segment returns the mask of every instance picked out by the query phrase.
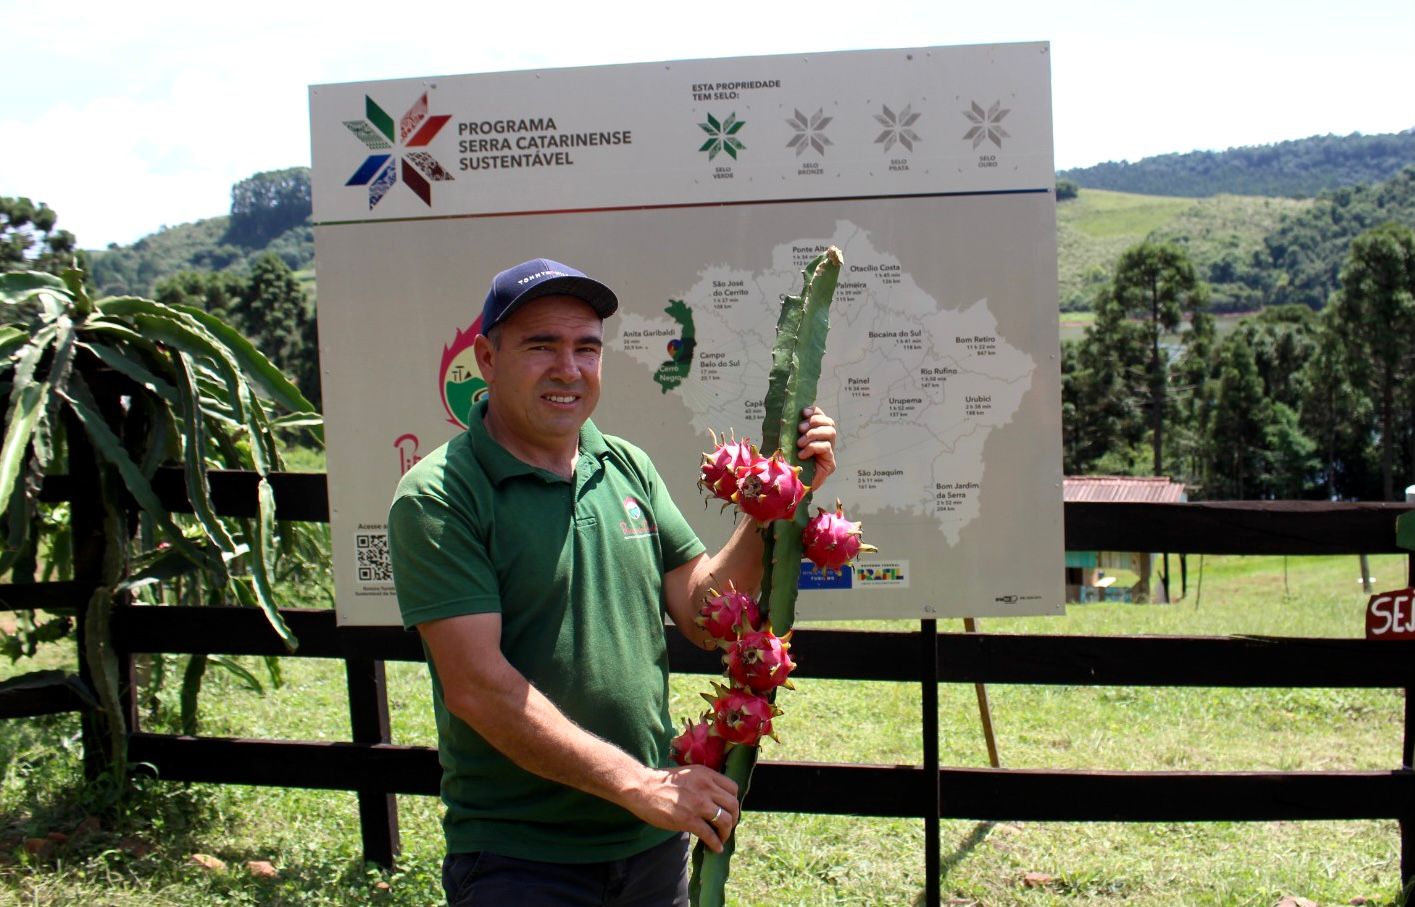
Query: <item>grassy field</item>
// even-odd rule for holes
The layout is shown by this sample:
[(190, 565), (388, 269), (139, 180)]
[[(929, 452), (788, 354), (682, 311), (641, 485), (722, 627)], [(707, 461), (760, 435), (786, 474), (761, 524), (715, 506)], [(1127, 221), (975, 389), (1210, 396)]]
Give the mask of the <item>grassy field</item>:
[[(422, 905), (440, 902), (438, 804), (430, 797), (400, 797), (404, 855), (395, 873), (380, 873), (361, 864), (355, 797), (344, 793), (154, 783), (99, 828), (79, 831), (97, 792), (80, 789), (76, 719), (54, 718), (0, 722), (0, 904), (33, 905)], [(942, 856), (945, 902), (957, 905), (1275, 905), (1288, 894), (1325, 904), (1398, 903), (1398, 834), (1395, 822), (1104, 824), (947, 822)], [(1400, 762), (1402, 699), (1398, 690), (1233, 690), (998, 686), (990, 690), (1002, 761), (1006, 767), (1211, 770), (1388, 770)], [(982, 620), (984, 631), (1077, 634), (1202, 634), (1361, 635), (1363, 604), (1356, 558), (1229, 558), (1191, 559), (1189, 598), (1174, 605), (1072, 605), (1065, 617)], [(914, 905), (923, 884), (921, 821), (748, 814), (730, 891), (735, 905)], [(919, 762), (918, 691), (912, 685), (807, 681), (785, 698), (780, 747), (768, 743), (765, 758), (892, 763)], [(257, 696), (224, 672), (210, 674), (204, 693), (204, 734), (347, 740), (349, 729), (341, 665), (285, 658), (283, 687)], [(948, 684), (940, 689), (941, 750), (946, 764), (977, 767), (987, 763), (972, 688)], [(426, 674), (421, 665), (389, 665), (390, 704), (396, 743), (433, 743)], [(1401, 558), (1374, 558), (1378, 588), (1403, 586), (1405, 565)], [(693, 712), (703, 677), (674, 680), (675, 714)], [(176, 696), (168, 690), (152, 728), (170, 728)], [(23, 842), (52, 832), (70, 836), (32, 855)], [(246, 869), (247, 861), (269, 861), (278, 875), (262, 879)], [(69, 658), (63, 647), (42, 654), (41, 663), (62, 666)], [(227, 868), (207, 869), (192, 861), (193, 854), (215, 855)], [(24, 663), (3, 669), (5, 677), (36, 666)]]
[(1059, 301), (1064, 305), (1084, 299), (1088, 305), (1099, 286), (1107, 280), (1122, 251), (1149, 238), (1183, 244), (1202, 277), (1206, 277), (1209, 264), (1232, 252), (1246, 261), (1284, 216), (1299, 211), (1311, 201), (1262, 197), (1224, 196), (1200, 199), (1150, 196), (1083, 188), (1078, 197), (1057, 204)]

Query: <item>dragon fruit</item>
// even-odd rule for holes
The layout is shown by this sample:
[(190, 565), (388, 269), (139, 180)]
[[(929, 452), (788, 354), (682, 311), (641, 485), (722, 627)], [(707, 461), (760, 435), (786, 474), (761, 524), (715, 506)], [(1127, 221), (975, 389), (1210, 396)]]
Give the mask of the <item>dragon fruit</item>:
[(677, 765), (687, 765), (694, 764), (703, 765), (720, 771), (724, 763), (727, 740), (715, 733), (714, 724), (705, 717), (694, 725), (685, 720), (685, 731), (670, 742), (670, 757)]
[(763, 457), (745, 436), (740, 442), (726, 436), (720, 439), (710, 431), (714, 444), (713, 453), (704, 453), (698, 486), (713, 497), (730, 504), (738, 486), (738, 470), (749, 466)]
[(802, 540), (805, 556), (814, 564), (816, 569), (826, 573), (837, 572), (860, 552), (876, 552), (878, 548), (861, 542), (861, 523), (846, 520), (841, 502), (837, 500), (835, 513), (818, 508), (818, 514), (809, 521), (803, 533)]
[(760, 610), (756, 601), (750, 596), (736, 590), (730, 579), (726, 593), (720, 593), (712, 589), (695, 619), (696, 624), (706, 630), (713, 639), (722, 642), (729, 642), (735, 639), (742, 633), (759, 630), (762, 623)]
[(764, 526), (775, 520), (792, 518), (798, 505), (810, 488), (800, 480), (801, 467), (789, 465), (779, 449), (771, 458), (760, 458), (749, 466), (738, 468), (738, 488), (732, 499), (741, 511)]
[(733, 744), (754, 745), (764, 736), (774, 737), (771, 720), (782, 712), (765, 698), (747, 690), (726, 688), (714, 682), (715, 694), (703, 693), (703, 697), (712, 704), (712, 717), (714, 728), (718, 736)]
[(795, 666), (788, 653), (790, 632), (782, 639), (769, 630), (748, 632), (727, 645), (724, 660), (727, 675), (738, 685), (759, 694), (764, 694), (777, 687), (784, 685), (790, 686), (788, 676)]

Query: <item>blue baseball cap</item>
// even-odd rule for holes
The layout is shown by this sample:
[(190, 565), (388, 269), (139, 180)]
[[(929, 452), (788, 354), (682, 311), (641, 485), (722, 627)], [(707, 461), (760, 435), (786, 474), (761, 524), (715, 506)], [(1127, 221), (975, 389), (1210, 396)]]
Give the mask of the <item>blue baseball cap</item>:
[(521, 306), (535, 299), (551, 295), (567, 295), (580, 299), (592, 307), (602, 319), (614, 313), (618, 305), (617, 297), (608, 287), (574, 268), (548, 259), (539, 258), (527, 261), (500, 272), (493, 280), (483, 308), (481, 331), (485, 333), (508, 317)]

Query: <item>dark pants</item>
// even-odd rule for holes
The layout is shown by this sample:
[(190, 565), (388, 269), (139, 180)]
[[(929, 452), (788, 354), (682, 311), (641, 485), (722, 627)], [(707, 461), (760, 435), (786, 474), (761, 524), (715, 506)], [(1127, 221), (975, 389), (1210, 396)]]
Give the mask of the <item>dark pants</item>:
[(689, 836), (685, 832), (660, 845), (622, 860), (582, 864), (550, 863), (507, 857), (488, 852), (451, 854), (444, 859), (442, 881), (449, 907), (564, 907), (687, 907)]

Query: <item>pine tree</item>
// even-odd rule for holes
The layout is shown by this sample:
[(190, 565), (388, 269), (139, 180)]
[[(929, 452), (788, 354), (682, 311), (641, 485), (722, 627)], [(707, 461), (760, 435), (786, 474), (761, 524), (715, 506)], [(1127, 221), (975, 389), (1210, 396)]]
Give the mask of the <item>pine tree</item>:
[(1409, 418), (1411, 385), (1415, 385), (1415, 230), (1392, 222), (1363, 233), (1353, 241), (1347, 262), (1341, 273), (1342, 288), (1335, 297), (1337, 334), (1346, 350), (1348, 370), (1356, 382), (1365, 387), (1378, 413), (1383, 500), (1395, 499), (1394, 457), (1397, 438), (1406, 430), (1401, 417)]
[(1178, 330), (1183, 322), (1206, 310), (1207, 292), (1184, 251), (1175, 245), (1144, 242), (1121, 254), (1110, 286), (1097, 300), (1097, 326), (1118, 324), (1131, 319), (1137, 319), (1149, 355), (1145, 367), (1146, 395), (1153, 454), (1153, 474), (1164, 474), (1164, 426), (1169, 407), (1169, 364), (1161, 343), (1164, 333)]
[(1214, 409), (1209, 439), (1209, 469), (1205, 484), (1206, 497), (1242, 499), (1257, 493), (1265, 476), (1267, 459), (1266, 430), (1272, 418), (1271, 407), (1264, 394), (1264, 388), (1250, 346), (1240, 333), (1227, 337), (1222, 347), (1223, 365), (1217, 384)]
[(298, 375), (306, 358), (317, 357), (317, 350), (305, 347), (313, 317), (303, 289), (287, 265), (274, 253), (263, 253), (254, 262), (237, 313), (241, 329), (252, 342), (283, 371)]

